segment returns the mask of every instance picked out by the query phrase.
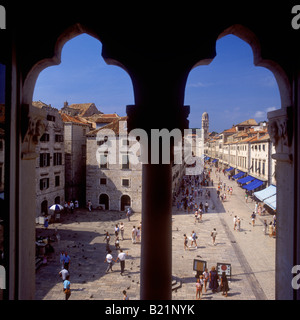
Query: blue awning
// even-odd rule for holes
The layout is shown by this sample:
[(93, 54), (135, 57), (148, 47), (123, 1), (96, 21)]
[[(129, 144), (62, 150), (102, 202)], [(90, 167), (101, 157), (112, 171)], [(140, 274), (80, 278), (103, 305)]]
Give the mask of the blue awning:
[(255, 180), (246, 185), (245, 184), (242, 188), (249, 190), (253, 190), (259, 187), (263, 184), (263, 181), (256, 179)]
[(260, 191), (254, 193), (254, 194), (260, 201), (264, 201), (266, 199), (276, 194), (276, 186), (272, 185), (270, 185), (270, 186)]
[(231, 178), (236, 179), (240, 178), (247, 173), (241, 171), (240, 172), (233, 176), (233, 177)]
[(264, 203), (270, 207), (274, 210), (276, 210), (276, 194), (264, 200)]
[(237, 182), (242, 184), (246, 183), (255, 179), (255, 178), (251, 176), (247, 176), (243, 178), (237, 180)]
[(218, 159), (215, 159), (211, 162), (214, 163), (218, 161)]
[(235, 168), (231, 167), (227, 169), (224, 170), (226, 171), (230, 171), (234, 169)]

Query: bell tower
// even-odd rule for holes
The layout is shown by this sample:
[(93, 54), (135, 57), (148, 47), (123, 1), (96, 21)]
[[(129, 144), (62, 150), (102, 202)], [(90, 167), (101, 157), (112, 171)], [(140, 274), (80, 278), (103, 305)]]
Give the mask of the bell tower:
[(207, 112), (204, 112), (202, 115), (202, 128), (204, 132), (204, 140), (205, 142), (208, 138), (209, 128), (209, 117)]

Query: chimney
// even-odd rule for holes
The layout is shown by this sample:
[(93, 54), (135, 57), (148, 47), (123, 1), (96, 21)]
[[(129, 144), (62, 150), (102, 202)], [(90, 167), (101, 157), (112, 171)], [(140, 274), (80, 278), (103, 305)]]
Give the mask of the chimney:
[(66, 100), (64, 103), (64, 107), (68, 107), (68, 102)]

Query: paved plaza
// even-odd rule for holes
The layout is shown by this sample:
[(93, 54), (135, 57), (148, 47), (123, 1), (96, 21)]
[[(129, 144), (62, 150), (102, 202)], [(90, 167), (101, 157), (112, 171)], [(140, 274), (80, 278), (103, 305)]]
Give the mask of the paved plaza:
[[(244, 190), (237, 186), (236, 182), (229, 180), (221, 173), (220, 178), (229, 186), (233, 186), (233, 193), (223, 204), (217, 197), (215, 186), (218, 178), (213, 171), (214, 186), (209, 186), (211, 196), (208, 213), (204, 213), (200, 223), (196, 222), (193, 213), (188, 213), (173, 207), (172, 226), (172, 246), (173, 260), (172, 275), (181, 286), (176, 290), (172, 291), (172, 300), (195, 300), (196, 289), (195, 285), (196, 281), (193, 269), (193, 259), (205, 260), (209, 270), (218, 263), (230, 263), (232, 268), (232, 274), (229, 284), (230, 290), (226, 299), (221, 293), (213, 293), (208, 289), (202, 296), (203, 300), (257, 300), (275, 299), (275, 239), (264, 234), (262, 220), (272, 221), (272, 215), (257, 216), (254, 228), (251, 223), (251, 214), (254, 210), (254, 202), (245, 203)], [(59, 257), (61, 250), (67, 251), (71, 258), (70, 269), (70, 277), (72, 293), (70, 300), (121, 300), (123, 296), (122, 291), (126, 290), (130, 300), (140, 300), (140, 243), (133, 244), (131, 240), (131, 231), (134, 226), (139, 226), (141, 221), (141, 213), (134, 213), (129, 222), (124, 213), (105, 211), (79, 209), (72, 214), (62, 214), (60, 221), (49, 225), (48, 231), (43, 226), (37, 225), (37, 236), (53, 236), (56, 227), (61, 240), (51, 243), (54, 248), (55, 252), (49, 255), (47, 265), (42, 265), (36, 272), (36, 300), (64, 300), (62, 281), (58, 274), (60, 270)], [(114, 246), (114, 226), (122, 221), (125, 226), (125, 239), (120, 242), (121, 249), (128, 253), (124, 274), (120, 275), (120, 263), (114, 263), (112, 272), (106, 273), (107, 265), (104, 261), (106, 256), (105, 231), (109, 232), (111, 236), (110, 246), (115, 260), (118, 253)], [(197, 249), (184, 250), (183, 234), (190, 236), (193, 230), (197, 233)], [(233, 231), (233, 215), (238, 215), (241, 219), (241, 231)], [(217, 231), (216, 245), (212, 245), (211, 232), (215, 227)], [(197, 202), (206, 202), (204, 197), (197, 197)]]

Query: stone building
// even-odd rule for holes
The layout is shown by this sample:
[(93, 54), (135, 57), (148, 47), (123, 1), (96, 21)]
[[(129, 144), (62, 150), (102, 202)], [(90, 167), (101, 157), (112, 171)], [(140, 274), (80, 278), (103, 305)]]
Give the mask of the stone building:
[(103, 114), (97, 108), (94, 103), (90, 103), (74, 104), (69, 105), (68, 102), (64, 102), (64, 106), (65, 107), (61, 108), (60, 112), (72, 116), (88, 117), (93, 115), (96, 114)]
[(60, 115), (57, 109), (51, 107), (51, 105), (47, 105), (39, 101), (31, 104), (36, 108), (38, 108), (45, 112), (44, 124), (45, 126), (45, 131), (36, 146), (36, 153), (38, 156), (36, 159), (36, 207), (35, 209), (36, 217), (52, 213), (48, 208), (54, 204), (64, 204), (65, 196), (65, 169), (64, 136), (64, 126)]
[[(135, 164), (129, 161), (130, 149), (135, 142), (129, 141), (127, 134), (127, 121), (126, 117), (119, 117), (110, 123), (97, 129), (87, 133), (86, 185), (86, 201), (91, 200), (93, 208), (101, 207), (106, 210), (111, 210), (124, 211), (126, 207), (130, 206), (135, 211), (141, 212), (142, 194), (142, 167), (141, 163)], [(112, 161), (111, 154), (103, 147), (107, 144), (110, 148), (115, 144), (115, 161)]]
[(64, 125), (64, 137), (65, 159), (65, 197), (66, 201), (74, 200), (78, 200), (80, 206), (84, 206), (86, 202), (85, 196), (86, 178), (86, 134), (92, 129), (92, 124), (85, 121), (82, 117), (76, 116), (71, 116), (65, 113), (61, 113), (61, 117)]
[[(224, 168), (226, 169), (231, 167), (237, 170), (245, 172), (258, 179), (264, 182), (264, 185), (276, 184), (275, 175), (275, 161), (271, 156), (275, 150), (268, 133), (266, 125), (260, 126), (252, 118), (222, 132), (219, 136), (211, 138), (207, 141), (205, 150), (207, 156), (211, 157), (213, 161), (215, 161), (220, 168)], [(236, 172), (232, 171), (232, 175)]]

